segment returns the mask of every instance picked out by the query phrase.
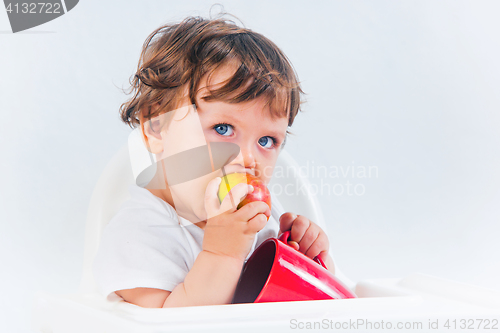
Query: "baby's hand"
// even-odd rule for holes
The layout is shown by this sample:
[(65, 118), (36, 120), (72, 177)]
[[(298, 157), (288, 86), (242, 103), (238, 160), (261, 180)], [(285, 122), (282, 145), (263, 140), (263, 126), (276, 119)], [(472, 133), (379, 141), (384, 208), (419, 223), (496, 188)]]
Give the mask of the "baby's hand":
[(253, 191), (253, 187), (244, 183), (236, 184), (220, 204), (217, 195), (221, 178), (218, 177), (209, 182), (205, 195), (205, 207), (207, 214), (207, 220), (203, 242), (203, 250), (217, 254), (228, 256), (240, 259), (244, 261), (251, 249), (256, 233), (264, 228), (271, 213), (269, 206), (265, 203), (261, 201), (250, 202), (237, 210), (236, 207), (247, 194)]
[(329, 243), (328, 238), (324, 231), (317, 225), (305, 217), (300, 215), (296, 215), (292, 213), (288, 212), (281, 215), (280, 219), (280, 233), (291, 229), (290, 238), (288, 244), (307, 256), (312, 259), (319, 255), (323, 261), (327, 262), (329, 247)]

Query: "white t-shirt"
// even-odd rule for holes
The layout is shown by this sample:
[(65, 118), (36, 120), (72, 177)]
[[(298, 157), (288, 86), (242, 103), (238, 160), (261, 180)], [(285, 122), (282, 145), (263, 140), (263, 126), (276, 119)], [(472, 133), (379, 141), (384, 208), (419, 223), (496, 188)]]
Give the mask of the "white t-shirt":
[[(117, 297), (114, 291), (141, 287), (153, 288), (171, 291), (179, 284), (183, 282), (185, 277), (193, 265), (196, 258), (202, 249), (204, 230), (178, 215), (173, 207), (147, 190), (134, 184), (129, 186), (130, 198), (124, 202), (117, 213), (104, 228), (97, 255), (93, 264), (93, 274), (101, 293), (107, 297)], [(271, 195), (272, 205), (271, 216), (264, 228), (258, 233), (247, 259), (260, 244), (266, 239), (277, 236), (279, 229), (279, 218), (285, 211), (274, 195)]]

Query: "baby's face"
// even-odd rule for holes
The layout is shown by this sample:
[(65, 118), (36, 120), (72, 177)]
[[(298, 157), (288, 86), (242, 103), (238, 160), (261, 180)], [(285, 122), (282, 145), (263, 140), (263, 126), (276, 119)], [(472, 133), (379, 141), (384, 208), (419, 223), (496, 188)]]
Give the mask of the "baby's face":
[(248, 103), (232, 104), (217, 101), (206, 103), (208, 102), (199, 101), (198, 113), (204, 134), (207, 142), (229, 142), (237, 145), (240, 150), (239, 155), (224, 168), (225, 173), (240, 172), (250, 173), (258, 177), (266, 184), (270, 181), (281, 147), (286, 135), (288, 120), (284, 118), (273, 120), (264, 108), (265, 100), (256, 100)]
[[(227, 165), (201, 177), (169, 187), (178, 213), (194, 223), (206, 220), (206, 215), (204, 205), (205, 190), (209, 182), (216, 177), (235, 172), (245, 172), (255, 175), (267, 185), (270, 181), (282, 144), (285, 139), (288, 122), (288, 117), (273, 119), (267, 108), (265, 99), (256, 99), (248, 102), (233, 104), (220, 101), (205, 102), (202, 98), (207, 93), (206, 82), (202, 81), (197, 98), (197, 105), (196, 114), (192, 111), (178, 113), (185, 123), (174, 121), (162, 136), (164, 140), (165, 154), (170, 156), (180, 151), (185, 151), (190, 148), (202, 146), (214, 142), (227, 142), (239, 146), (239, 154), (233, 159), (229, 159)], [(211, 84), (216, 86), (224, 81), (232, 73), (223, 68), (212, 75)], [(188, 108), (190, 104), (186, 103), (183, 107)], [(166, 142), (176, 142), (167, 146)]]

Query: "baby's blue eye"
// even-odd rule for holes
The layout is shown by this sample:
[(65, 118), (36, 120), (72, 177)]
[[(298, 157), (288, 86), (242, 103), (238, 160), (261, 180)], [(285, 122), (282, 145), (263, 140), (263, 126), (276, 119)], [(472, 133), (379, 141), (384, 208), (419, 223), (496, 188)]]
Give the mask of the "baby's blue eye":
[(266, 137), (263, 137), (258, 140), (259, 144), (265, 148), (272, 148), (274, 144), (274, 140), (270, 137), (268, 136), (264, 136)]
[[(233, 134), (233, 130), (231, 125), (227, 124), (218, 124), (214, 126), (215, 131), (219, 134), (225, 136), (229, 136)], [(229, 135), (228, 133), (229, 131)]]

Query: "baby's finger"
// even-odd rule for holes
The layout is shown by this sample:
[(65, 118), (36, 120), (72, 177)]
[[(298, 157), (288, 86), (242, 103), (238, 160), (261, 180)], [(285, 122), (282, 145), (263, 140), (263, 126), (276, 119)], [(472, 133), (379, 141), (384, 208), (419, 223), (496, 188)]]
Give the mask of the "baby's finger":
[(300, 241), (300, 252), (304, 253), (305, 254), (317, 238), (322, 230), (317, 226), (310, 222), (310, 226), (308, 228), (305, 232), (301, 240)]
[(300, 250), (300, 247), (298, 243), (294, 241), (288, 241), (288, 245), (292, 247), (296, 250)]
[(220, 206), (219, 213), (230, 211), (235, 211), (238, 205), (249, 192), (250, 194), (253, 190), (253, 186), (249, 185), (245, 183), (241, 183), (236, 185), (235, 185), (225, 197), (222, 202)]
[(266, 217), (266, 222), (271, 215), (271, 211), (269, 207), (265, 202), (259, 201), (256, 201), (248, 203), (239, 209), (235, 216), (238, 220), (249, 221), (258, 214), (264, 214)]
[(330, 266), (327, 262), (328, 262), (328, 251), (322, 251), (316, 256), (319, 256), (325, 264), (326, 265), (328, 270), (335, 274), (334, 271), (334, 265)]
[(282, 214), (279, 219), (280, 229), (281, 233), (282, 232), (289, 230), (290, 230), (294, 220), (297, 218), (297, 215), (290, 212), (285, 212), (287, 213)]
[(268, 220), (266, 215), (262, 213), (259, 213), (248, 221), (247, 232), (253, 234), (258, 232), (263, 229), (266, 225)]
[(327, 236), (323, 233), (322, 232), (309, 248), (305, 254), (307, 256), (312, 259), (321, 253), (322, 253), (322, 259), (328, 253), (329, 247), (329, 242)]
[(207, 215), (207, 219), (217, 215), (219, 210), (220, 204), (217, 194), (219, 186), (221, 182), (221, 177), (216, 177), (208, 183), (206, 190), (204, 200), (205, 208)]
[(291, 240), (298, 242), (300, 246), (303, 237), (311, 224), (309, 220), (306, 217), (299, 215), (298, 216), (292, 224), (290, 236)]

